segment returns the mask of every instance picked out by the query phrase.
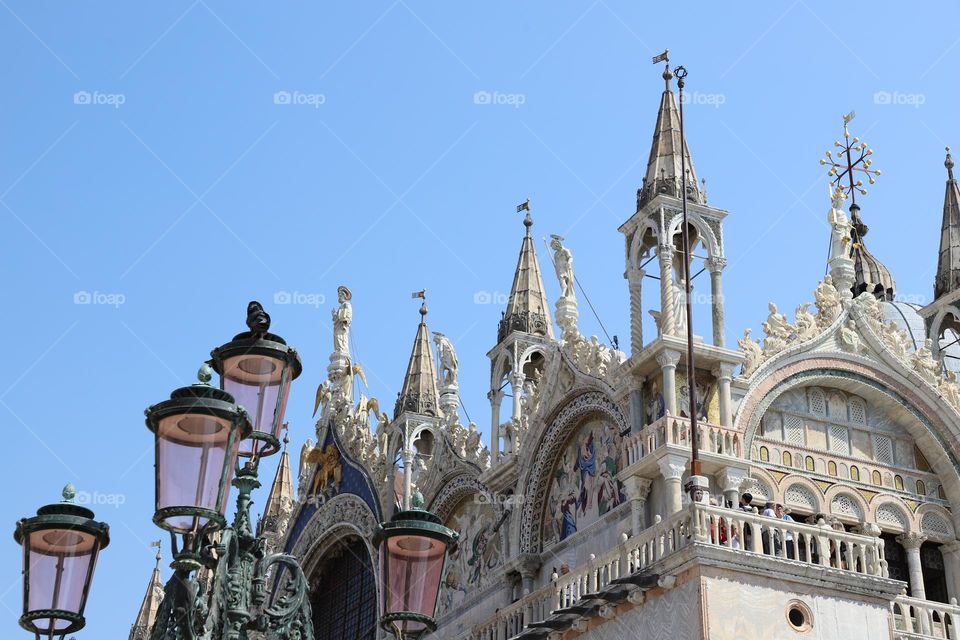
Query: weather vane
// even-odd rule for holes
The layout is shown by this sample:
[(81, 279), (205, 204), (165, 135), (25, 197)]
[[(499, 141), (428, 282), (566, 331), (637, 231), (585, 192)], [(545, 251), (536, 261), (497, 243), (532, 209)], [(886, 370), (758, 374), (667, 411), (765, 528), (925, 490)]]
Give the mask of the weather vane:
[(851, 112), (843, 116), (844, 130), (844, 142), (835, 141), (833, 146), (840, 149), (835, 158), (830, 150), (825, 151), (826, 158), (820, 160), (820, 165), (830, 165), (828, 175), (831, 179), (832, 184), (836, 185), (835, 190), (845, 198), (849, 196), (851, 200), (851, 208), (856, 205), (856, 194), (866, 195), (867, 191), (863, 186), (863, 179), (857, 179), (857, 172), (865, 175), (870, 185), (875, 184), (875, 177), (880, 176), (881, 172), (875, 169), (871, 169), (873, 150), (868, 148), (867, 144), (856, 137), (850, 138), (848, 126), (855, 116), (855, 111)]

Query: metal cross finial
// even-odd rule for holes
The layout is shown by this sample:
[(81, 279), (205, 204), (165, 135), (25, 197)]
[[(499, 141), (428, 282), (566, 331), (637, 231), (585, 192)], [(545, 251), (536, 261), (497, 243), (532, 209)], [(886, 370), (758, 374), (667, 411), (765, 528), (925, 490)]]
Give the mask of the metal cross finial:
[(836, 141), (833, 146), (840, 149), (835, 158), (830, 150), (825, 152), (826, 157), (820, 160), (820, 165), (829, 165), (828, 176), (840, 194), (851, 197), (851, 209), (856, 206), (856, 194), (866, 195), (867, 191), (863, 186), (863, 180), (856, 179), (856, 171), (864, 174), (871, 185), (875, 183), (875, 177), (880, 176), (881, 172), (875, 169), (871, 169), (873, 150), (868, 148), (867, 144), (855, 136), (851, 138), (848, 125), (855, 118), (856, 112), (852, 111), (843, 116), (844, 131), (844, 142)]

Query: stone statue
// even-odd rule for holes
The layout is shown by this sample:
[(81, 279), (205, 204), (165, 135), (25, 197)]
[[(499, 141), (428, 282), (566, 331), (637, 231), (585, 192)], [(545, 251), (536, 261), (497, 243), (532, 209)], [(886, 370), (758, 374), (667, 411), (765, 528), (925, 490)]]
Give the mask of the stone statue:
[(350, 301), (353, 295), (345, 285), (338, 288), (338, 301), (340, 306), (332, 311), (334, 352), (349, 356), (349, 332), (352, 319), (352, 308)]
[(478, 458), (478, 450), (480, 449), (481, 441), (481, 437), (477, 429), (476, 423), (470, 421), (465, 445), (466, 458), (470, 461), (476, 461)]
[(852, 225), (846, 214), (842, 208), (843, 202), (846, 197), (841, 189), (837, 188), (833, 193), (831, 197), (831, 208), (828, 214), (828, 222), (831, 226), (832, 231), (831, 240), (831, 259), (839, 257), (846, 257), (848, 253), (847, 246), (851, 239), (851, 233)]
[(845, 350), (852, 353), (860, 353), (861, 349), (860, 339), (856, 324), (854, 320), (848, 320), (846, 324), (841, 329), (839, 339), (841, 347)]
[(439, 332), (434, 332), (433, 335), (440, 363), (440, 374), (443, 386), (456, 386), (458, 381), (458, 361), (456, 353), (451, 341), (443, 334)]
[(822, 330), (831, 325), (840, 313), (841, 309), (841, 297), (833, 283), (832, 277), (829, 274), (824, 276), (824, 280), (818, 284), (814, 294), (816, 306), (818, 310), (817, 319), (818, 327)]
[(934, 386), (938, 386), (938, 382), (941, 375), (941, 365), (932, 356), (932, 340), (928, 338), (923, 345), (916, 350), (912, 357), (911, 362), (913, 368), (925, 381)]
[(907, 356), (908, 337), (905, 331), (900, 330), (895, 321), (891, 320), (883, 327), (882, 335), (885, 343), (889, 349), (895, 356), (901, 360), (905, 360)]
[(554, 252), (553, 260), (556, 272), (561, 288), (561, 297), (573, 301), (576, 299), (574, 287), (575, 279), (574, 277), (572, 253), (562, 244), (563, 238), (557, 235), (552, 235), (551, 248)]
[(860, 311), (860, 315), (875, 332), (879, 334), (882, 328), (883, 314), (883, 310), (877, 298), (868, 291), (854, 298), (853, 305)]
[(755, 340), (751, 338), (751, 328), (745, 329), (743, 338), (738, 340), (738, 344), (745, 354), (743, 366), (741, 373), (742, 376), (749, 376), (759, 365), (763, 358), (763, 353), (759, 341)]
[(775, 303), (771, 302), (768, 304), (769, 314), (767, 319), (763, 324), (763, 329), (766, 336), (764, 341), (763, 352), (764, 357), (770, 357), (783, 350), (786, 346), (793, 332), (793, 328), (789, 323), (784, 315), (779, 313)]
[(941, 379), (939, 390), (948, 403), (956, 410), (960, 411), (960, 386), (957, 382), (957, 377), (956, 373), (952, 371), (948, 371), (945, 378)]
[(813, 314), (809, 312), (810, 303), (805, 303), (798, 306), (795, 311), (795, 329), (798, 342), (804, 342), (816, 336), (818, 331), (816, 319)]

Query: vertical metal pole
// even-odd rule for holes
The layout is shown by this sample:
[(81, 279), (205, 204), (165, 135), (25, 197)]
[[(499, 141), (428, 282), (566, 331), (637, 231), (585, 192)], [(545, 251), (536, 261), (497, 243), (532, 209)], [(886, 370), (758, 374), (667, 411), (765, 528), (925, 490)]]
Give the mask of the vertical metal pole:
[(675, 72), (679, 94), (680, 148), (681, 156), (681, 192), (680, 196), (682, 205), (682, 235), (683, 249), (687, 335), (687, 382), (689, 394), (689, 413), (691, 429), (691, 476), (701, 476), (701, 468), (699, 452), (698, 414), (696, 410), (697, 398), (696, 375), (694, 364), (693, 335), (693, 324), (690, 276), (690, 252), (688, 226), (687, 203), (686, 149), (685, 144), (683, 110), (684, 105), (683, 92), (687, 70), (680, 65)]

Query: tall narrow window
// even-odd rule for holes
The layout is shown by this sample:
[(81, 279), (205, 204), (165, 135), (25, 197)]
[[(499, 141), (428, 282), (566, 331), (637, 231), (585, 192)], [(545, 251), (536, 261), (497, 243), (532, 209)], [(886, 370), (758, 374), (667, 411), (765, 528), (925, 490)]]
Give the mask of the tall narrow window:
[(787, 415), (784, 420), (785, 440), (791, 444), (803, 446), (805, 443), (804, 422), (799, 416)]
[(828, 429), (829, 441), (829, 447), (831, 452), (842, 455), (850, 455), (850, 447), (849, 432), (847, 428), (837, 425), (829, 425)]
[(375, 577), (366, 545), (362, 540), (356, 539), (340, 551), (340, 555), (327, 561), (320, 569), (320, 578), (311, 600), (314, 622), (314, 639), (319, 640), (375, 640), (377, 630), (376, 622), (377, 610)]
[(874, 452), (876, 461), (886, 465), (894, 465), (893, 447), (891, 438), (881, 435), (874, 435)]

